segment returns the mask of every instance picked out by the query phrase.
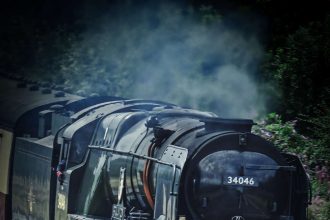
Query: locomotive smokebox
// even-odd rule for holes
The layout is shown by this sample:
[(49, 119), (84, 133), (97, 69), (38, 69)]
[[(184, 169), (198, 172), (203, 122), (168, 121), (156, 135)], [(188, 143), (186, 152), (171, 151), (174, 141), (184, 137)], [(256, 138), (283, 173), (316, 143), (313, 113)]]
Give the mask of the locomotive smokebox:
[[(190, 213), (194, 219), (231, 219), (236, 216), (240, 216), (244, 219), (248, 220), (267, 219), (289, 219), (292, 214), (287, 207), (292, 206), (292, 199), (290, 193), (293, 182), (295, 167), (288, 165), (276, 148), (263, 139), (250, 133), (246, 134), (235, 132), (226, 132), (208, 140), (197, 151), (192, 157), (186, 172), (184, 187), (185, 201)], [(242, 142), (242, 136), (246, 140)]]

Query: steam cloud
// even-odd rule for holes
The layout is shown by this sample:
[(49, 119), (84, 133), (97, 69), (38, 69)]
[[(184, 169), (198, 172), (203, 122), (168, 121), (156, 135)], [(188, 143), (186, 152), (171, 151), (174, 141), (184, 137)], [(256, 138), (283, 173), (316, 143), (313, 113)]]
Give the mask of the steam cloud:
[[(263, 97), (259, 91), (253, 79), (257, 70), (257, 66), (262, 56), (262, 49), (256, 37), (250, 33), (243, 33), (236, 29), (227, 27), (221, 20), (207, 25), (201, 22), (196, 11), (190, 10), (183, 11), (178, 5), (166, 3), (137, 8), (129, 6), (114, 10), (103, 16), (94, 20), (90, 17), (92, 26), (85, 32), (83, 40), (71, 49), (76, 53), (85, 54), (84, 59), (80, 59), (82, 63), (87, 61), (88, 71), (93, 71), (90, 66), (99, 72), (98, 91), (133, 98), (143, 98), (166, 101), (177, 104), (214, 112), (223, 117), (241, 117), (254, 118), (263, 113), (264, 109)], [(108, 90), (108, 83), (121, 88), (112, 91)], [(94, 86), (86, 80), (85, 87)]]

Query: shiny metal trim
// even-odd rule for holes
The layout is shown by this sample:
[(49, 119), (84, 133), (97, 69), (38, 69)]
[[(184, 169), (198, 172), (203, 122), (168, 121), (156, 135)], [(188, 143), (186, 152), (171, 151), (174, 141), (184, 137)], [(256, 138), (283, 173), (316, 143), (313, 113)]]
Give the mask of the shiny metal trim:
[(233, 220), (245, 220), (245, 218), (241, 216), (234, 216), (230, 219)]

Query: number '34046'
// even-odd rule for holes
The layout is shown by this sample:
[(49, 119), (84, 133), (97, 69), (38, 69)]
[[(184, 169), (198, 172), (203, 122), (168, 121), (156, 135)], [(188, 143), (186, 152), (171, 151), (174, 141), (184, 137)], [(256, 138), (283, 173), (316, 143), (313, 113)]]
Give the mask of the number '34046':
[(250, 177), (236, 176), (229, 176), (225, 177), (225, 184), (232, 185), (241, 185), (254, 186), (256, 185), (256, 181), (255, 181), (254, 177)]

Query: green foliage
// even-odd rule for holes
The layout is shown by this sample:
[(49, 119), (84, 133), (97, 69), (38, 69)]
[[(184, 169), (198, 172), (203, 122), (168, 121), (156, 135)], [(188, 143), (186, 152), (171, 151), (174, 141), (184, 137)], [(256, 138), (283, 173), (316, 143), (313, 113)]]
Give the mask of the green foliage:
[[(297, 124), (297, 121), (292, 121), (284, 122), (281, 117), (281, 116), (275, 113), (271, 113), (260, 123), (254, 128), (254, 132), (262, 136), (272, 142), (283, 151), (297, 154), (305, 165), (307, 170), (311, 177), (311, 184), (314, 197), (313, 200), (313, 204), (309, 209), (309, 213), (308, 220), (328, 220), (330, 215), (330, 209), (329, 194), (330, 186), (328, 180), (329, 176), (328, 172), (329, 168), (330, 155), (329, 132), (330, 123), (329, 118), (330, 118), (328, 113), (323, 116), (313, 118), (308, 120), (309, 125), (312, 130), (311, 135), (313, 137), (306, 137), (298, 133), (295, 128)], [(320, 166), (311, 166), (319, 163)]]
[(255, 132), (272, 142), (283, 151), (288, 152), (294, 153), (300, 156), (303, 160), (309, 159), (310, 162), (316, 162), (319, 156), (324, 156), (315, 151), (314, 147), (316, 150), (318, 141), (308, 138), (304, 137), (304, 136), (297, 133), (294, 126), (296, 122), (294, 121), (287, 122), (283, 122), (281, 118), (278, 114), (272, 113), (267, 116), (265, 120), (259, 124), (255, 130)]
[(308, 120), (314, 124), (311, 124), (312, 134), (312, 138), (302, 135), (297, 132), (295, 128), (297, 121), (283, 122), (280, 116), (275, 113), (270, 113), (263, 122), (259, 124), (255, 130), (255, 132), (263, 136), (267, 139), (271, 141), (277, 146), (284, 151), (289, 152), (295, 153), (301, 156), (303, 159), (308, 160), (309, 164), (330, 161), (330, 150), (329, 148), (330, 144), (329, 135), (330, 123), (330, 119), (329, 115), (321, 117)]
[(322, 200), (321, 200), (319, 204), (317, 205), (313, 205), (309, 208), (308, 219), (311, 220), (329, 220), (330, 214), (330, 202), (326, 202)]
[(309, 116), (301, 116), (300, 122), (302, 122), (300, 126), (301, 133), (305, 133), (308, 136), (312, 138), (315, 145), (315, 147), (310, 150), (312, 152), (311, 157), (312, 161), (318, 161), (324, 164), (328, 164), (330, 160), (330, 136), (329, 138), (330, 130), (330, 107), (326, 105), (321, 105), (323, 106), (315, 110), (316, 116), (311, 117)]
[(322, 208), (320, 213), (321, 213), (323, 219), (321, 220), (326, 220), (330, 218), (330, 202), (328, 202), (322, 207), (324, 208)]
[[(288, 35), (284, 34), (276, 34), (274, 42), (286, 42), (282, 45), (278, 44), (270, 50), (266, 57), (263, 70), (265, 79), (270, 83), (275, 86), (275, 89), (269, 91), (272, 97), (268, 106), (272, 106), (281, 116), (274, 113), (270, 114), (260, 126), (255, 130), (259, 133), (263, 135), (284, 151), (292, 152), (300, 156), (309, 171), (314, 196), (312, 205), (309, 210), (308, 220), (326, 220), (330, 219), (330, 205), (329, 198), (330, 186), (328, 181), (329, 177), (330, 145), (330, 98), (330, 79), (329, 75), (330, 67), (330, 15), (326, 19), (307, 23), (292, 31)], [(283, 118), (291, 120), (286, 122), (281, 119)]]
[(328, 187), (327, 182), (321, 182), (313, 175), (311, 178), (311, 184), (314, 197), (327, 198), (328, 194)]
[(280, 105), (276, 108), (287, 118), (292, 118), (297, 115), (302, 114), (313, 115), (321, 103), (329, 103), (329, 87), (330, 80), (328, 72), (330, 71), (329, 64), (324, 61), (329, 61), (329, 30), (322, 27), (329, 27), (329, 18), (323, 22), (315, 22), (301, 27), (293, 33), (287, 36), (286, 44), (273, 50), (268, 54), (268, 59), (265, 64), (265, 75), (266, 79), (271, 81), (276, 84), (278, 93), (280, 94)]

